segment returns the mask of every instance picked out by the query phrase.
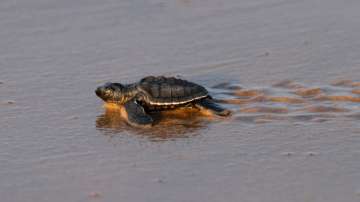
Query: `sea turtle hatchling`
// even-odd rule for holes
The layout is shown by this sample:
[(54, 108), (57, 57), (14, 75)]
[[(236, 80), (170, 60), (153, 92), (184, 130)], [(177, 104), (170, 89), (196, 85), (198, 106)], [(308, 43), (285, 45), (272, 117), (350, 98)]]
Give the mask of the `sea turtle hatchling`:
[(154, 111), (170, 110), (181, 107), (189, 107), (207, 111), (214, 115), (221, 116), (229, 116), (232, 112), (224, 108), (215, 103), (207, 91), (203, 86), (184, 80), (172, 77), (154, 76), (148, 76), (135, 83), (125, 85), (118, 83), (107, 83), (99, 87), (95, 91), (96, 95), (107, 103), (111, 103), (123, 105), (126, 113), (125, 118), (130, 125), (138, 127), (145, 127), (153, 125), (153, 119), (148, 113)]

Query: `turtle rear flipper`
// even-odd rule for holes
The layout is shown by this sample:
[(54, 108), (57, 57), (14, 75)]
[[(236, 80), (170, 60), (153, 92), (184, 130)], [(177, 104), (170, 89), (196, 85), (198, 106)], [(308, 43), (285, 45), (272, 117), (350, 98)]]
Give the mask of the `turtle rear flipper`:
[(198, 102), (194, 105), (201, 110), (206, 110), (204, 111), (208, 112), (213, 115), (222, 116), (222, 117), (229, 116), (231, 115), (231, 111), (222, 107), (214, 102), (211, 98), (206, 98), (198, 101), (196, 101)]
[(130, 100), (124, 104), (124, 106), (126, 113), (125, 117), (127, 121), (131, 126), (140, 127), (151, 127), (153, 122), (153, 120), (151, 116), (146, 113), (143, 107), (136, 102), (136, 100)]

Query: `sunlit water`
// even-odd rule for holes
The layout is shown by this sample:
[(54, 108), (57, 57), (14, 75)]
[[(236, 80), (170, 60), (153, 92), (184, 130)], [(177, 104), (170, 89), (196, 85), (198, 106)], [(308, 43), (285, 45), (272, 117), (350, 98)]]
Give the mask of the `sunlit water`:
[[(0, 133), (0, 191), (1, 201), (167, 201), (334, 201), (351, 202), (360, 200), (360, 103), (360, 42), (358, 25), (360, 2), (350, 0), (343, 2), (332, 0), (302, 1), (263, 0), (225, 1), (215, 0), (205, 1), (187, 0), (165, 1), (66, 0), (62, 1), (26, 0), (2, 0), (0, 4)], [(116, 111), (102, 108), (103, 102), (93, 93), (96, 87), (107, 81), (131, 83), (147, 75), (178, 76), (204, 85), (218, 102), (234, 112), (232, 117), (224, 119), (203, 117), (193, 111), (185, 116), (171, 115), (159, 116), (153, 129), (137, 129), (127, 126)]]
[(320, 87), (309, 87), (287, 80), (285, 80), (268, 87), (258, 87), (251, 89), (246, 89), (235, 83), (221, 83), (210, 88), (210, 93), (215, 99), (219, 103), (232, 110), (232, 116), (224, 118), (205, 115), (196, 109), (187, 108), (175, 110), (164, 111), (157, 113), (152, 113), (155, 122), (153, 127), (144, 129), (134, 128), (127, 125), (125, 119), (121, 114), (121, 106), (113, 105), (104, 105), (104, 113), (97, 118), (96, 123), (96, 127), (108, 135), (115, 135), (124, 132), (132, 133), (141, 135), (155, 141), (188, 137), (193, 135), (195, 131), (207, 128), (207, 125), (223, 121), (235, 121), (254, 124), (266, 123), (280, 121), (287, 121), (294, 124), (301, 123), (322, 122), (343, 119), (354, 120), (358, 120), (360, 115), (360, 99), (358, 89), (360, 82), (355, 82), (348, 80), (337, 81), (330, 85), (324, 85)]

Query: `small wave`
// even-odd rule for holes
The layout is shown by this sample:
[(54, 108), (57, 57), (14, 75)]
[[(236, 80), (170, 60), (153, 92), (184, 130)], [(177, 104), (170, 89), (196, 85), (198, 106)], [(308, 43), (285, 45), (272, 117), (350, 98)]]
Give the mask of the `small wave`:
[(294, 81), (289, 80), (285, 80), (274, 84), (273, 87), (287, 88), (290, 89), (302, 88), (305, 87), (300, 84), (294, 82)]
[(287, 113), (290, 111), (286, 108), (276, 107), (248, 107), (250, 108), (246, 108), (240, 109), (240, 112), (245, 113)]
[(360, 95), (360, 89), (356, 89), (352, 90), (353, 95), (354, 94), (356, 94)]
[(243, 99), (245, 98), (235, 98), (216, 100), (221, 103), (232, 104), (246, 104), (260, 102), (265, 102), (284, 103), (297, 104), (302, 103), (306, 103), (306, 100), (298, 98), (288, 97), (282, 97), (264, 96), (256, 96), (258, 97), (249, 98)]
[(347, 112), (351, 111), (349, 109), (336, 107), (326, 106), (312, 106), (308, 107), (304, 110), (312, 113), (322, 113), (331, 112), (336, 113)]
[(238, 85), (233, 84), (228, 82), (223, 82), (225, 83), (222, 83), (212, 86), (212, 88), (219, 89), (235, 90), (239, 90), (243, 88), (242, 87)]
[(360, 82), (356, 82), (349, 80), (338, 80), (340, 81), (335, 81), (331, 83), (332, 85), (336, 86), (351, 87), (358, 87), (360, 86)]
[(319, 88), (303, 88), (296, 90), (294, 93), (297, 95), (304, 97), (310, 97), (318, 95), (323, 93), (323, 91)]
[(253, 97), (257, 96), (264, 95), (264, 92), (261, 90), (254, 90), (251, 89), (247, 90), (237, 90), (233, 92), (233, 95), (237, 96), (248, 97)]
[(360, 120), (360, 113), (356, 113), (348, 115), (347, 116), (347, 117), (358, 120)]
[(265, 97), (265, 101), (275, 102), (286, 103), (290, 103), (294, 104), (305, 103), (306, 101), (306, 100), (298, 98), (288, 97), (272, 97), (268, 96), (270, 97)]
[(360, 97), (349, 96), (345, 95), (338, 95), (340, 96), (334, 95), (324, 95), (314, 98), (315, 100), (320, 101), (325, 101), (342, 102), (360, 102)]

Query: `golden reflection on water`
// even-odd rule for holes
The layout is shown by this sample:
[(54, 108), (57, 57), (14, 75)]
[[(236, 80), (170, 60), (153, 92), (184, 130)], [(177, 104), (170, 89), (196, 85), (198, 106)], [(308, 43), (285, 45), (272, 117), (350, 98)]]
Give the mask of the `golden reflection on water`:
[(360, 88), (358, 90), (359, 82), (347, 80), (340, 80), (324, 86), (308, 86), (289, 80), (284, 80), (276, 83), (270, 87), (260, 88), (253, 88), (249, 89), (241, 86), (228, 83), (222, 83), (213, 87), (219, 92), (219, 89), (225, 90), (221, 98), (216, 100), (220, 103), (227, 104), (239, 107), (235, 114), (235, 121), (240, 121), (244, 123), (267, 123), (275, 121), (306, 122), (320, 122), (337, 119), (342, 117), (356, 119), (360, 110), (359, 101)]
[(152, 113), (151, 115), (155, 121), (154, 126), (150, 128), (135, 128), (127, 125), (122, 116), (120, 112), (121, 109), (111, 108), (105, 108), (105, 113), (97, 117), (96, 122), (96, 127), (100, 130), (106, 135), (112, 136), (118, 134), (125, 133), (129, 133), (141, 136), (142, 137), (147, 138), (152, 141), (159, 141), (175, 139), (182, 138), (186, 138), (198, 135), (200, 130), (206, 129), (211, 120), (203, 116), (199, 116), (198, 112), (190, 110), (181, 110), (182, 113), (178, 112), (173, 112)]

